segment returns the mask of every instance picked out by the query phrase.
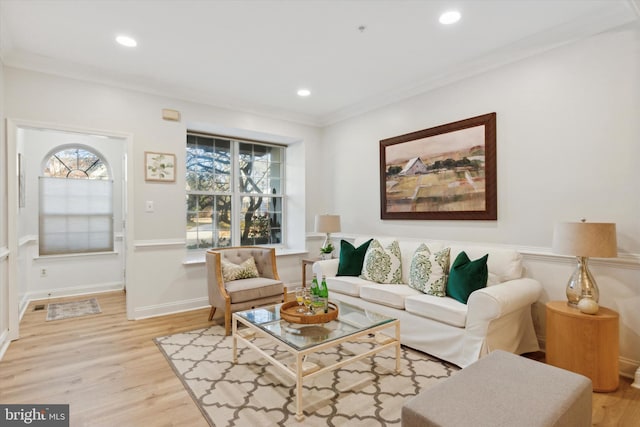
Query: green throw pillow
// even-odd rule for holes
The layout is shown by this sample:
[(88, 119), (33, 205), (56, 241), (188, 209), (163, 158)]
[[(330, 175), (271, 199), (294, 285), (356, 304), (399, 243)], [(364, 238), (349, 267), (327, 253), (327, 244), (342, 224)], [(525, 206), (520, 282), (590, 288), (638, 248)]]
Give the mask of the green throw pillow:
[(464, 251), (458, 255), (451, 268), (446, 289), (446, 294), (451, 297), (465, 304), (473, 291), (486, 287), (488, 276), (487, 262), (488, 254), (472, 262)]
[(371, 239), (364, 243), (357, 248), (347, 241), (341, 240), (341, 245), (337, 275), (338, 276), (359, 276), (361, 273), (365, 255), (370, 244), (373, 239)]
[(447, 279), (449, 270), (449, 260), (450, 248), (446, 248), (431, 255), (428, 246), (422, 243), (416, 250), (412, 258), (409, 277), (409, 286), (422, 292), (431, 295), (442, 297), (446, 296)]

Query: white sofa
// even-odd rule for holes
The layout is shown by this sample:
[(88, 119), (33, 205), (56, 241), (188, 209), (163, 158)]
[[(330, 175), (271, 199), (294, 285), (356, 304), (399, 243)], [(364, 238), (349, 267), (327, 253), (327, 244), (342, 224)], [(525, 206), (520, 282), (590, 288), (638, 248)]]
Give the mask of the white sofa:
[[(531, 307), (538, 299), (542, 290), (541, 284), (534, 279), (523, 277), (522, 255), (516, 251), (500, 247), (452, 242), (388, 238), (376, 238), (385, 246), (394, 240), (398, 240), (401, 252), (403, 284), (379, 284), (353, 276), (336, 276), (340, 259), (325, 260), (314, 263), (312, 271), (320, 277), (325, 274), (330, 294), (330, 300), (337, 300), (358, 306), (372, 312), (390, 316), (400, 320), (402, 344), (450, 362), (461, 367), (465, 367), (492, 351), (498, 349), (518, 354), (539, 350), (531, 314)], [(466, 305), (450, 297), (438, 297), (425, 294), (407, 285), (412, 258), (415, 251), (423, 243), (427, 244), (432, 253), (450, 246), (450, 265), (462, 250), (473, 260), (489, 253), (487, 264), (489, 276), (487, 286), (471, 293)], [(370, 238), (357, 238), (353, 243), (356, 248)]]

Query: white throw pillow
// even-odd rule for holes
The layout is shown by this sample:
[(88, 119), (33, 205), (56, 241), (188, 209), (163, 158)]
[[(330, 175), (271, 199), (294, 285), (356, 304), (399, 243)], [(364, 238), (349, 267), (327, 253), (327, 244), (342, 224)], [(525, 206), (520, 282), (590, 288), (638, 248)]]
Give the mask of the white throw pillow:
[(250, 257), (240, 264), (238, 265), (221, 258), (221, 262), (223, 278), (225, 282), (242, 279), (253, 278), (260, 277), (253, 257)]
[(413, 288), (427, 294), (442, 297), (446, 296), (446, 288), (448, 276), (450, 260), (450, 248), (446, 248), (433, 254), (429, 250), (426, 244), (422, 244), (416, 250), (412, 258), (408, 285)]
[(398, 242), (394, 241), (385, 248), (381, 244), (378, 240), (373, 240), (369, 246), (365, 255), (361, 278), (382, 284), (402, 284), (402, 278), (401, 257), (400, 248)]

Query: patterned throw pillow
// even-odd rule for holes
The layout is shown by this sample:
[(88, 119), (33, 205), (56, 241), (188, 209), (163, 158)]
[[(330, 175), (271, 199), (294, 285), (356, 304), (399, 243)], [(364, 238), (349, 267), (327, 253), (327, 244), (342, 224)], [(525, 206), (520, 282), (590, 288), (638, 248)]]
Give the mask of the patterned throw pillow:
[(393, 241), (390, 245), (384, 248), (379, 241), (373, 239), (368, 248), (364, 260), (361, 276), (361, 278), (383, 284), (402, 284), (401, 254), (398, 241)]
[(227, 282), (240, 279), (254, 278), (259, 277), (259, 275), (253, 256), (238, 265), (233, 263), (222, 258), (221, 259), (222, 272), (224, 281)]
[(426, 244), (422, 244), (416, 250), (413, 256), (410, 268), (409, 286), (424, 293), (440, 297), (446, 296), (446, 289), (449, 269), (450, 255), (450, 248), (446, 248), (434, 254), (431, 254)]

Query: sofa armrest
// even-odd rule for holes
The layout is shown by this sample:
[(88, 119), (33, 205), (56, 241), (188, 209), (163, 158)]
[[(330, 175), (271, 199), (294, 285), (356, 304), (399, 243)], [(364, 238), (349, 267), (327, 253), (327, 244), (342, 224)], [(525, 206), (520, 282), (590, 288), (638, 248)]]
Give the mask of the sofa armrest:
[(521, 278), (504, 282), (496, 285), (490, 286), (474, 291), (470, 296), (467, 304), (468, 308), (467, 317), (467, 325), (479, 321), (490, 321), (504, 316), (525, 307), (530, 306), (538, 300), (542, 291), (542, 286), (538, 281), (530, 278)]
[(335, 277), (337, 274), (339, 262), (339, 259), (335, 258), (336, 259), (323, 260), (317, 261), (313, 264), (312, 269), (313, 273), (315, 273), (318, 278), (321, 278), (323, 275), (327, 277)]

